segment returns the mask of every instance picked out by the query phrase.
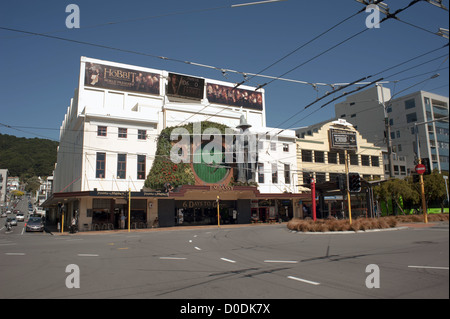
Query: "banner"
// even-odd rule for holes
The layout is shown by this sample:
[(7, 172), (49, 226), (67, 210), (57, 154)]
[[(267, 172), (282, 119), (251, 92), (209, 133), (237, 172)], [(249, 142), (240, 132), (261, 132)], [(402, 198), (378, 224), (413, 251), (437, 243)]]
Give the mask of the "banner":
[(207, 86), (207, 97), (209, 102), (212, 103), (223, 104), (231, 106), (242, 107), (257, 110), (263, 110), (262, 93), (249, 90), (241, 89), (214, 84), (208, 83)]
[(199, 99), (197, 100), (203, 99), (204, 93), (204, 79), (198, 78), (182, 75), (177, 74), (169, 73), (167, 92), (168, 96), (169, 95), (180, 97), (195, 99)]
[(153, 94), (160, 95), (160, 76), (157, 74), (135, 70), (120, 68), (112, 66), (86, 62), (85, 67), (85, 79), (84, 84), (85, 86), (124, 91), (134, 92), (146, 94)]

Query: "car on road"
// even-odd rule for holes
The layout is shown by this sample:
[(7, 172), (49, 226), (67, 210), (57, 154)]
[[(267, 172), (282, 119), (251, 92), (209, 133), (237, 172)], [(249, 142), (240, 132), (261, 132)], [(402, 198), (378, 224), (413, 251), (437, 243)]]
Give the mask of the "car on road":
[(7, 217), (7, 216), (6, 212), (2, 212), (1, 217), (4, 218), (2, 217)]
[(44, 231), (44, 225), (43, 221), (41, 217), (30, 217), (26, 225), (26, 232), (33, 231), (37, 231), (41, 232)]
[(24, 213), (17, 213), (16, 216), (17, 221), (19, 222), (19, 221), (23, 222), (25, 218)]

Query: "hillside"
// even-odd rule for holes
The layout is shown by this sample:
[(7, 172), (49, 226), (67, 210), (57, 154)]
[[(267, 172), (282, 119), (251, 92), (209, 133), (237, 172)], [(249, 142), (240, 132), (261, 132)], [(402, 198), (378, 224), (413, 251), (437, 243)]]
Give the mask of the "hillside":
[(24, 175), (31, 176), (50, 176), (52, 174), (57, 157), (57, 150), (58, 142), (45, 139), (35, 138), (31, 139), (15, 137), (10, 135), (0, 134), (0, 168), (9, 170), (9, 176), (20, 176)]

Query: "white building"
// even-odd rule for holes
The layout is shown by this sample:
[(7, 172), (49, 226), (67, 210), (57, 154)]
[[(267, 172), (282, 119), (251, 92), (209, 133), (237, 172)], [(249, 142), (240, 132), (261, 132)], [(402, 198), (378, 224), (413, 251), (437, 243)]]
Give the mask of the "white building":
[[(295, 132), (287, 130), (277, 136), (278, 142), (270, 143), (270, 134), (263, 138), (268, 141), (259, 153), (259, 187), (242, 188), (237, 192), (235, 187), (227, 188), (219, 182), (190, 185), (168, 194), (144, 192), (144, 183), (155, 159), (159, 135), (165, 128), (206, 121), (218, 123), (234, 128), (238, 127), (242, 114), (251, 126), (251, 133), (265, 133), (273, 130), (266, 127), (264, 90), (246, 86), (234, 89), (234, 84), (220, 81), (172, 73), (165, 71), (82, 57), (80, 71), (79, 83), (61, 126), (57, 163), (54, 173), (53, 196), (45, 205), (56, 205), (70, 216), (78, 215), (80, 225), (90, 229), (95, 222), (96, 216), (103, 212), (105, 222), (117, 228), (119, 216), (126, 210), (125, 192), (132, 191), (131, 210), (136, 212), (136, 220), (153, 226), (158, 218), (159, 225), (173, 225), (173, 216), (182, 204), (180, 199), (174, 199), (182, 193), (184, 198), (196, 202), (204, 215), (219, 195), (230, 200), (229, 208), (242, 211), (239, 222), (250, 222), (250, 212), (259, 196), (266, 198), (281, 196), (293, 201), (294, 194), (290, 197), (282, 194), (288, 193), (295, 194), (297, 177), (292, 175), (296, 172), (295, 143)], [(201, 204), (200, 200), (209, 202)], [(55, 220), (59, 218), (55, 212)]]
[(6, 169), (0, 169), (0, 205), (5, 205), (6, 203), (7, 188), (8, 174), (8, 170)]

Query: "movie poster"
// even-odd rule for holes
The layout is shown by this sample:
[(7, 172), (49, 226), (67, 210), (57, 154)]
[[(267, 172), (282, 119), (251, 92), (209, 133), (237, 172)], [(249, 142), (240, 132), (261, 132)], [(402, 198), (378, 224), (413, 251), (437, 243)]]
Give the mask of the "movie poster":
[(242, 107), (257, 110), (263, 110), (262, 93), (254, 91), (224, 86), (221, 85), (208, 83), (207, 86), (207, 97), (209, 102), (212, 103), (223, 104), (231, 106)]
[(167, 94), (173, 96), (200, 100), (203, 99), (204, 93), (204, 79), (198, 78), (182, 75), (170, 73), (169, 74), (167, 90)]
[(124, 91), (148, 94), (160, 95), (160, 76), (157, 74), (135, 70), (120, 68), (117, 67), (87, 62), (85, 66), (85, 79), (84, 84), (85, 86)]

